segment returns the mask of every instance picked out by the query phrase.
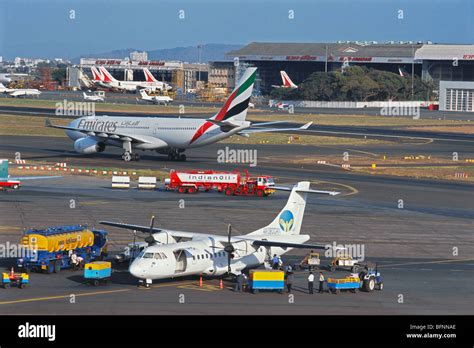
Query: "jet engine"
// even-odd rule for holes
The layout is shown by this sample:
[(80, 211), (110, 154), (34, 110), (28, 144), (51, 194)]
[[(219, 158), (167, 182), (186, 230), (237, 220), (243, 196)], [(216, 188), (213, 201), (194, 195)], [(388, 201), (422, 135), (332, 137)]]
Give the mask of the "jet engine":
[(106, 146), (103, 142), (100, 142), (91, 137), (85, 137), (87, 138), (83, 138), (77, 139), (74, 143), (74, 148), (76, 152), (83, 154), (90, 154), (94, 153), (103, 152), (104, 151)]

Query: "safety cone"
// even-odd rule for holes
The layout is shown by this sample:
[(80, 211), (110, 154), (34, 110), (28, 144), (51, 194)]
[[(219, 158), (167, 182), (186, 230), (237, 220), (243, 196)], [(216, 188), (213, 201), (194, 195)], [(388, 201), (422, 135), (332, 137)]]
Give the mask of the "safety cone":
[(12, 266), (10, 273), (10, 278), (14, 278), (14, 269)]
[(219, 288), (222, 289), (223, 289), (223, 280), (221, 279), (220, 281)]
[(202, 276), (200, 276), (199, 285), (199, 287), (202, 287), (203, 285), (203, 281)]

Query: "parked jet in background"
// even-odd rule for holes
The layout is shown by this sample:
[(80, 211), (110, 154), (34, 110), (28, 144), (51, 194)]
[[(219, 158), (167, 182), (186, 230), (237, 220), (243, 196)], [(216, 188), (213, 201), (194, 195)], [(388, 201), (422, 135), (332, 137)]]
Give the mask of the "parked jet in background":
[(105, 95), (103, 94), (99, 94), (95, 93), (91, 95), (87, 95), (84, 91), (83, 94), (83, 96), (84, 100), (93, 101), (104, 101), (105, 99)]
[(133, 154), (132, 150), (150, 150), (168, 155), (169, 160), (179, 160), (183, 161), (187, 158), (183, 153), (186, 149), (199, 147), (215, 143), (233, 135), (239, 135), (247, 137), (252, 133), (261, 132), (298, 131), (307, 129), (312, 122), (297, 128), (266, 128), (262, 126), (282, 122), (269, 122), (254, 124), (246, 120), (247, 112), (256, 76), (256, 68), (248, 68), (243, 75), (239, 82), (218, 113), (209, 119), (172, 117), (127, 117), (93, 116), (82, 117), (73, 121), (67, 126), (52, 125), (49, 119), (45, 119), (45, 126), (57, 128), (66, 130), (66, 134), (74, 141), (74, 148), (77, 153), (90, 154), (104, 151), (107, 146), (123, 147), (124, 152), (122, 158), (127, 161), (140, 159), (138, 154)]
[(21, 89), (9, 88), (5, 87), (1, 82), (0, 85), (0, 93), (5, 93), (12, 97), (19, 97), (34, 96), (38, 96), (42, 93), (37, 89)]
[(169, 90), (168, 85), (155, 79), (155, 81), (147, 82), (149, 81), (120, 81), (114, 78), (102, 65), (99, 69), (102, 78), (101, 82), (105, 85), (110, 88), (132, 92), (137, 91), (137, 89), (145, 89), (149, 90), (154, 91), (160, 90), (161, 91), (165, 89)]
[(156, 83), (159, 87), (161, 83), (161, 87), (159, 88), (157, 88), (161, 91), (168, 91), (172, 89), (172, 86), (164, 82), (161, 82), (157, 80), (149, 70), (148, 68), (143, 68), (143, 71), (147, 82), (154, 83)]
[(275, 253), (278, 257), (294, 248), (327, 250), (328, 246), (321, 244), (302, 244), (309, 240), (311, 236), (300, 234), (308, 193), (315, 193), (336, 195), (340, 192), (314, 190), (310, 190), (310, 182), (304, 181), (299, 183), (291, 189), (291, 193), (285, 206), (270, 224), (246, 235), (232, 237), (230, 225), (227, 236), (219, 235), (169, 230), (153, 227), (154, 219), (153, 217), (150, 226), (142, 226), (116, 222), (103, 221), (99, 223), (109, 226), (137, 231), (150, 234), (145, 240), (149, 246), (143, 250), (131, 264), (129, 270), (134, 277), (144, 280), (148, 286), (154, 279), (162, 279), (196, 275), (216, 276), (229, 275), (238, 275), (245, 269), (257, 268), (262, 265), (270, 269), (270, 261)]
[(17, 78), (24, 78), (28, 76), (28, 74), (20, 73), (4, 73), (0, 74), (0, 83), (5, 83), (7, 84), (15, 80), (20, 80)]
[(292, 82), (288, 75), (285, 71), (280, 71), (281, 79), (282, 77), (282, 82), (283, 84), (279, 86), (277, 85), (272, 85), (272, 87), (277, 88), (290, 88), (294, 89), (298, 88), (298, 86)]
[(136, 100), (141, 100), (155, 104), (160, 104), (167, 105), (173, 101), (172, 97), (166, 96), (159, 96), (161, 95), (152, 96), (148, 95), (145, 89), (141, 89), (140, 92), (141, 99), (136, 98), (138, 99)]

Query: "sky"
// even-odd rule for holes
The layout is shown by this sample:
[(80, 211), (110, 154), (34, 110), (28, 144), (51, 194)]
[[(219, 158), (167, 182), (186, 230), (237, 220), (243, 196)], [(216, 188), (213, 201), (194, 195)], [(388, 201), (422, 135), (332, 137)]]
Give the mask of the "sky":
[[(117, 49), (132, 48), (148, 50), (188, 46), (194, 46), (201, 43), (247, 44), (251, 42), (334, 42), (340, 40), (379, 41), (431, 41), (437, 43), (474, 43), (474, 0), (219, 0), (15, 0), (0, 0), (0, 56), (9, 59), (19, 56), (23, 57), (52, 58), (56, 57), (73, 58), (86, 54), (105, 52)], [(291, 10), (295, 18), (289, 19)]]

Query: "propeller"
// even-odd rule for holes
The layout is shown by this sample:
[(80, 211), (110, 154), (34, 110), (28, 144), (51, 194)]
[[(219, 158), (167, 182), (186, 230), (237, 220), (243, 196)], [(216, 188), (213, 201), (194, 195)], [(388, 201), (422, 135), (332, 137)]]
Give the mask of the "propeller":
[(224, 248), (224, 251), (227, 252), (228, 269), (228, 273), (232, 272), (231, 271), (231, 260), (234, 256), (233, 253), (235, 250), (234, 246), (231, 243), (231, 237), (232, 227), (230, 223), (228, 226), (228, 240), (227, 244)]
[(145, 242), (147, 242), (149, 246), (150, 245), (154, 244), (156, 242), (153, 236), (153, 230), (155, 218), (155, 216), (152, 216), (151, 218), (149, 231), (149, 235), (145, 238)]
[(133, 232), (134, 237), (133, 238), (133, 246), (131, 250), (130, 249), (130, 253), (129, 268), (134, 258), (138, 255), (135, 255), (136, 240), (136, 236), (137, 232), (135, 229)]

